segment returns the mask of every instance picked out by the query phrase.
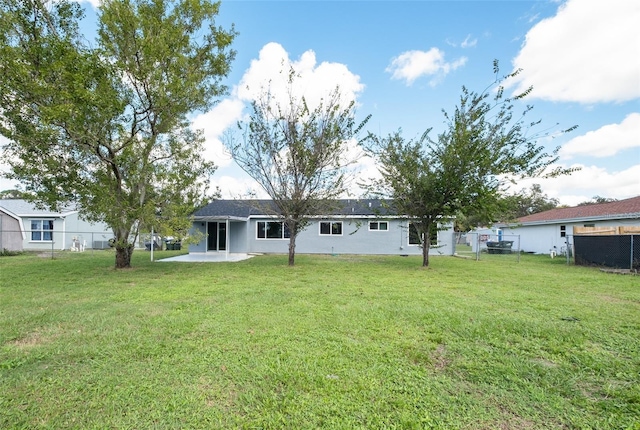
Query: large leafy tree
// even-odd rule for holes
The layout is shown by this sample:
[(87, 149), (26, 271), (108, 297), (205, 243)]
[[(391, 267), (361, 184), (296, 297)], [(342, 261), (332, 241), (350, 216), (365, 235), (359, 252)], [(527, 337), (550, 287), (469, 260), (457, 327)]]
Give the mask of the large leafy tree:
[(526, 97), (530, 90), (511, 98), (505, 97), (503, 87), (505, 81), (518, 72), (499, 78), (497, 61), (494, 65), (495, 82), (482, 92), (474, 92), (463, 87), (459, 103), (452, 114), (444, 112), (446, 128), (436, 139), (430, 138), (430, 128), (418, 140), (405, 140), (399, 131), (386, 137), (372, 136), (371, 150), (377, 156), (381, 178), (370, 186), (372, 191), (392, 199), (396, 212), (406, 214), (422, 240), (423, 266), (429, 266), (430, 237), (439, 224), (453, 218), (456, 214), (471, 215), (481, 222), (490, 222), (506, 209), (502, 195), (507, 182), (526, 177), (552, 176), (570, 172), (559, 168), (549, 169), (557, 159), (557, 148), (548, 153), (538, 140), (548, 132), (536, 133), (535, 129), (541, 121), (526, 122), (525, 117), (533, 107), (527, 105), (520, 116), (515, 117), (515, 103)]
[(508, 195), (504, 197), (507, 210), (501, 217), (500, 221), (509, 222), (525, 216), (553, 209), (559, 205), (559, 200), (546, 195), (539, 184), (533, 184), (530, 189), (524, 190), (512, 195)]
[(494, 222), (513, 222), (522, 217), (556, 208), (559, 204), (559, 200), (546, 195), (539, 184), (534, 184), (528, 189), (524, 189), (514, 194), (506, 194), (501, 197), (499, 204), (503, 208), (500, 212), (496, 212), (494, 219), (487, 221), (486, 217), (478, 217), (473, 214), (469, 214), (457, 213), (455, 219), (455, 225), (456, 231), (468, 231), (479, 226), (492, 224)]
[(229, 71), (234, 52), (229, 49), (236, 32), (215, 26), (214, 20), (219, 11), (219, 3), (203, 0), (103, 0), (100, 8), (97, 40), (91, 43), (78, 29), (84, 12), (77, 3), (66, 0), (0, 0), (0, 133), (10, 140), (4, 147), (5, 159), (11, 166), (9, 177), (19, 180), (38, 202), (53, 207), (77, 203), (89, 220), (103, 220), (111, 226), (115, 237), (116, 268), (129, 267), (135, 239), (140, 229), (187, 220), (188, 213), (205, 197), (207, 179), (216, 166), (202, 158), (203, 134), (189, 126), (188, 114), (207, 108), (226, 90), (219, 82)]
[(311, 215), (322, 213), (330, 213), (337, 203), (336, 199), (347, 192), (351, 177), (348, 166), (355, 161), (350, 154), (349, 146), (369, 118), (360, 123), (355, 122), (354, 102), (344, 102), (338, 87), (314, 107), (308, 105), (305, 97), (294, 95), (294, 85), (297, 75), (292, 69), (288, 75), (287, 94), (274, 94), (267, 88), (252, 104), (252, 111), (248, 120), (238, 124), (239, 133), (229, 136), (226, 145), (238, 165), (261, 186), (272, 200), (272, 204), (262, 209), (270, 210), (284, 222), (289, 235), (288, 264), (293, 267), (295, 260), (296, 237), (308, 225)]

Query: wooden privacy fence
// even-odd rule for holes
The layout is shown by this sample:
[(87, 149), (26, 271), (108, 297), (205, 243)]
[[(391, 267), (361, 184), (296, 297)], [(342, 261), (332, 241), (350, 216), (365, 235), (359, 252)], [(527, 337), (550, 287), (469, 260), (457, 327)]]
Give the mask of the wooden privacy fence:
[(610, 227), (573, 227), (573, 232), (574, 236), (581, 235), (627, 235), (640, 234), (640, 226), (614, 226)]
[(637, 272), (640, 268), (640, 226), (616, 226), (612, 227), (573, 227), (574, 236), (573, 240), (575, 256), (575, 263), (579, 265), (593, 265), (627, 269)]

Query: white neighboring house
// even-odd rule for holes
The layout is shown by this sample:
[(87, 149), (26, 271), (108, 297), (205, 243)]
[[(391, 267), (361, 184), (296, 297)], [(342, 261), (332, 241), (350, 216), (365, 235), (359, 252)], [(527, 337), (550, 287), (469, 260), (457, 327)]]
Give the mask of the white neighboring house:
[(32, 204), (22, 199), (0, 199), (0, 250), (5, 249), (12, 251), (63, 250), (74, 250), (79, 251), (90, 248), (107, 248), (109, 239), (113, 237), (111, 230), (105, 223), (91, 223), (81, 219), (79, 211), (70, 209), (59, 212), (39, 209)]
[(523, 217), (519, 219), (517, 224), (499, 225), (506, 234), (520, 235), (520, 247), (523, 251), (541, 254), (548, 254), (553, 251), (558, 254), (566, 252), (567, 243), (573, 247), (573, 227), (605, 227), (636, 226), (640, 225), (640, 196), (628, 199), (605, 203), (563, 208), (557, 208)]

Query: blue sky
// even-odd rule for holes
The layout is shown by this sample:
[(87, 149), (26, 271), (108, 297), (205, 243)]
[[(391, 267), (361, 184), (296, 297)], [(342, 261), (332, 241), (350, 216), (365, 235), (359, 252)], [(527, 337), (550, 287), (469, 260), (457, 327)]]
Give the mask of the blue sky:
[[(499, 59), (503, 75), (522, 67), (521, 80), (510, 87), (509, 92), (532, 85), (535, 89), (526, 102), (534, 106), (532, 118), (542, 119), (543, 125), (559, 130), (576, 124), (580, 127), (571, 133), (539, 141), (550, 149), (561, 145), (559, 164), (582, 168), (571, 176), (548, 180), (537, 179), (519, 182), (519, 188), (539, 183), (545, 193), (571, 206), (597, 195), (620, 199), (640, 195), (640, 33), (636, 29), (640, 20), (640, 2), (634, 0), (504, 1), (261, 1), (223, 0), (217, 23), (228, 28), (232, 22), (239, 33), (232, 47), (238, 52), (229, 76), (223, 81), (231, 90), (211, 111), (194, 116), (194, 126), (205, 129), (208, 156), (219, 166), (211, 184), (220, 188), (225, 198), (239, 197), (251, 188), (264, 197), (257, 185), (223, 152), (221, 141), (226, 131), (241, 119), (258, 88), (269, 79), (276, 79), (283, 65), (292, 65), (303, 78), (299, 90), (311, 99), (339, 85), (346, 98), (356, 100), (358, 117), (372, 115), (366, 130), (385, 135), (401, 128), (406, 138), (415, 138), (431, 127), (435, 136), (443, 128), (442, 110), (453, 111), (464, 86), (480, 92), (493, 81), (492, 60)], [(360, 174), (364, 177), (375, 176), (374, 161), (362, 159)], [(95, 14), (92, 3), (86, 2), (89, 29)]]

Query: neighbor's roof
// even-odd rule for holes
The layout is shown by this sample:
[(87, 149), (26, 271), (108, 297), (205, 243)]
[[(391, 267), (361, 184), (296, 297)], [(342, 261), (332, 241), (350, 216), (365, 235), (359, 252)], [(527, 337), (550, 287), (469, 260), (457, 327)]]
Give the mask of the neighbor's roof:
[(33, 216), (44, 217), (53, 217), (66, 216), (78, 212), (77, 210), (65, 210), (58, 212), (46, 209), (39, 209), (33, 204), (21, 199), (0, 199), (0, 208), (1, 208), (19, 217), (29, 217)]
[(524, 224), (536, 224), (553, 221), (590, 220), (617, 219), (629, 219), (640, 218), (640, 196), (618, 201), (580, 206), (563, 208), (557, 208), (519, 218), (519, 223)]
[[(216, 200), (195, 212), (193, 217), (197, 220), (214, 219), (246, 219), (252, 216), (269, 215), (276, 214), (277, 211), (272, 200)], [(360, 216), (391, 215), (386, 207), (382, 205), (382, 201), (377, 199), (345, 199), (336, 201), (338, 209), (329, 214), (311, 214), (315, 215), (352, 216)]]

